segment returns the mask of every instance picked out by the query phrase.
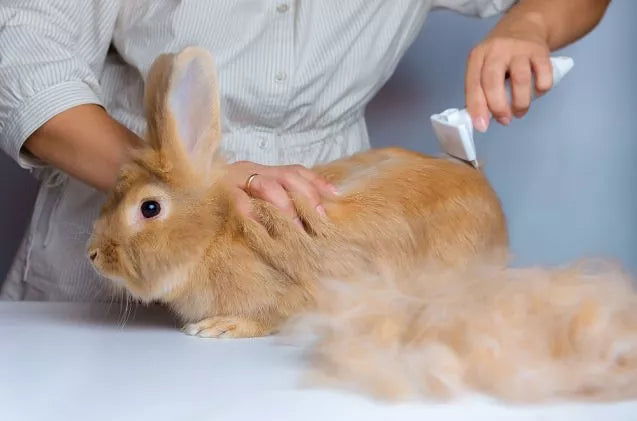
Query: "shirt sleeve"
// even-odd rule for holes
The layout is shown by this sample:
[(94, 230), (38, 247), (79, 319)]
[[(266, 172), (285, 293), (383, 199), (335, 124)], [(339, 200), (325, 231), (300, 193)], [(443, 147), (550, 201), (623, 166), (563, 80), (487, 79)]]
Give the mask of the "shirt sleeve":
[(484, 18), (490, 17), (505, 12), (515, 4), (518, 0), (434, 0), (433, 2), (432, 9), (450, 9), (466, 15)]
[(99, 79), (110, 43), (119, 5), (119, 0), (3, 0), (0, 4), (0, 147), (26, 170), (42, 164), (22, 149), (22, 145), (29, 136), (42, 125), (57, 114), (78, 105), (91, 103), (101, 105)]

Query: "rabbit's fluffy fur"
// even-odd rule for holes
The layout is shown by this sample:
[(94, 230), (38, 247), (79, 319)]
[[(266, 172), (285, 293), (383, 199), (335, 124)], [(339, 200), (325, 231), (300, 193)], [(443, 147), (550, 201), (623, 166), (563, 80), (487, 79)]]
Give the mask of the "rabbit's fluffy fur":
[[(313, 168), (340, 189), (341, 194), (324, 202), (328, 217), (323, 218), (300, 198), (293, 199), (305, 229), (300, 228), (266, 202), (253, 200), (252, 205), (261, 225), (235, 209), (233, 189), (221, 181), (227, 165), (218, 149), (221, 138), (221, 111), (214, 65), (208, 52), (191, 46), (178, 53), (159, 56), (150, 70), (145, 95), (148, 129), (146, 146), (134, 151), (132, 162), (123, 168), (94, 228), (88, 251), (96, 269), (140, 301), (165, 303), (182, 318), (186, 333), (207, 337), (255, 337), (275, 332), (294, 316), (313, 314), (310, 324), (320, 336), (313, 359), (325, 377), (390, 397), (419, 392), (444, 396), (467, 389), (476, 389), (513, 399), (566, 395), (598, 396), (617, 393), (621, 386), (632, 385), (635, 319), (628, 310), (635, 300), (632, 289), (619, 279), (574, 272), (506, 269), (508, 243), (505, 219), (498, 198), (483, 175), (466, 165), (394, 148), (372, 150)], [(146, 218), (140, 208), (151, 200), (161, 207), (156, 216)]]

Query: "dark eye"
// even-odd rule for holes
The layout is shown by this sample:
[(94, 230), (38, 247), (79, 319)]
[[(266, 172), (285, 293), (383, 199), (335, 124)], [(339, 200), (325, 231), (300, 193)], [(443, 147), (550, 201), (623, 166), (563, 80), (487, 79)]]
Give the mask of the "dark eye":
[(148, 200), (143, 202), (141, 206), (141, 212), (144, 218), (151, 218), (155, 217), (160, 214), (161, 209), (160, 204), (156, 201), (152, 200)]

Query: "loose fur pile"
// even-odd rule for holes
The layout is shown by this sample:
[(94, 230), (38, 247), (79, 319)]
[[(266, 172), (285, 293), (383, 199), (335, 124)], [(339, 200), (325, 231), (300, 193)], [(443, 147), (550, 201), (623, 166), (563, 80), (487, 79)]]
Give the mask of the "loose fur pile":
[(364, 392), (383, 399), (429, 398), (448, 399), (474, 393), (485, 394), (511, 402), (537, 402), (558, 399), (581, 400), (610, 400), (635, 398), (637, 394), (637, 296), (628, 276), (612, 266), (598, 262), (584, 262), (564, 269), (507, 269), (474, 266), (463, 271), (433, 272), (429, 269), (398, 279), (389, 271), (381, 276), (362, 279), (355, 283), (325, 282), (318, 298), (318, 310), (291, 322), (287, 334), (309, 333), (315, 335), (309, 353), (313, 370), (310, 377), (312, 384), (338, 386)]

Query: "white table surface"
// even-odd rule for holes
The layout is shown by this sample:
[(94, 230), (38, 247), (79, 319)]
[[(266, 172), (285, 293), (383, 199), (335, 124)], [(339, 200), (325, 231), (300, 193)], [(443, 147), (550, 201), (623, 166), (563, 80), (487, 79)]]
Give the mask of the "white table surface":
[(536, 407), (508, 407), (480, 399), (447, 404), (407, 403), (385, 404), (348, 392), (303, 388), (298, 385), (305, 366), (300, 349), (270, 338), (235, 340), (200, 339), (182, 334), (171, 317), (160, 311), (137, 310), (137, 314), (122, 327), (118, 325), (120, 310), (117, 305), (110, 308), (80, 304), (54, 303), (4, 303), (0, 308), (0, 420), (194, 420), (394, 420), (497, 420), (504, 419), (527, 420), (637, 420), (637, 402), (606, 404), (565, 404)]

